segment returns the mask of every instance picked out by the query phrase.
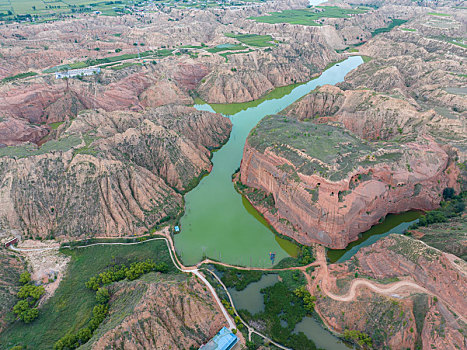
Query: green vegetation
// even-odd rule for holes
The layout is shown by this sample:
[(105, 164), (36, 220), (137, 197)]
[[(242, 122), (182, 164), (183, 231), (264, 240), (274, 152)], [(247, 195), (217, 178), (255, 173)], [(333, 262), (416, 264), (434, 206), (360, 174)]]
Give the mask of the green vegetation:
[(40, 147), (30, 144), (26, 144), (1, 148), (0, 149), (0, 158), (5, 156), (9, 157), (24, 158), (26, 157), (44, 154), (54, 151), (59, 152), (65, 152), (80, 145), (82, 141), (80, 137), (75, 135), (74, 135), (61, 138), (57, 140), (51, 140), (45, 143)]
[(344, 338), (345, 339), (356, 343), (360, 346), (366, 348), (372, 348), (373, 342), (371, 338), (367, 335), (357, 330), (352, 330), (346, 329), (343, 334)]
[(109, 290), (101, 286), (127, 279), (131, 281), (136, 279), (149, 272), (154, 271), (165, 273), (169, 270), (168, 265), (164, 262), (157, 264), (150, 258), (145, 261), (133, 262), (129, 267), (124, 264), (111, 267), (97, 275), (89, 279), (85, 284), (87, 288), (96, 291), (96, 300), (99, 304), (94, 306), (91, 318), (87, 325), (76, 332), (70, 332), (55, 343), (54, 348), (56, 350), (73, 349), (77, 348), (87, 342), (92, 336), (94, 332), (104, 320), (108, 314), (110, 295)]
[(271, 35), (267, 35), (247, 34), (241, 34), (225, 33), (225, 36), (236, 39), (237, 40), (246, 45), (260, 47), (267, 47), (276, 46), (271, 42), (274, 40)]
[(60, 127), (59, 126), (63, 124), (65, 122), (53, 122), (55, 123), (50, 123), (49, 126), (52, 130), (56, 130)]
[(67, 272), (55, 294), (42, 306), (39, 317), (29, 325), (16, 322), (8, 327), (0, 336), (0, 350), (8, 349), (16, 345), (26, 345), (32, 349), (52, 349), (55, 342), (68, 333), (76, 333), (87, 325), (89, 321), (93, 316), (93, 309), (97, 302), (95, 293), (87, 288), (85, 284), (90, 278), (115, 266), (123, 264), (129, 266), (133, 263), (152, 258), (159, 264), (163, 262), (167, 264), (169, 274), (177, 271), (170, 258), (165, 241), (147, 241), (139, 245), (137, 249), (133, 246), (116, 245), (112, 246), (95, 246), (78, 249), (61, 249), (61, 252), (71, 257)]
[(124, 264), (114, 266), (89, 279), (85, 284), (86, 287), (92, 290), (99, 290), (102, 286), (126, 279), (130, 280), (134, 280), (151, 271), (163, 272), (164, 273), (168, 272), (168, 265), (164, 262), (157, 264), (150, 259), (145, 260), (147, 261), (133, 262), (129, 267)]
[(218, 54), (226, 59), (226, 62), (228, 62), (228, 58), (227, 56), (231, 55), (247, 53), (255, 51), (256, 50), (250, 49), (246, 51), (237, 51), (231, 52), (231, 51)]
[(369, 238), (373, 236), (378, 235), (386, 234), (400, 224), (406, 222), (414, 221), (422, 215), (422, 212), (416, 211), (410, 211), (405, 213), (397, 214), (389, 214), (378, 224), (372, 227), (368, 231), (361, 233), (358, 240), (352, 242), (344, 249), (328, 249), (327, 254), (328, 259), (333, 263), (339, 260), (346, 252), (368, 240), (370, 242)]
[(23, 272), (20, 276), (19, 280), (22, 285), (17, 295), (20, 300), (16, 304), (13, 308), (13, 312), (17, 315), (18, 319), (19, 319), (25, 323), (30, 323), (36, 319), (39, 315), (39, 311), (36, 307), (39, 299), (45, 292), (44, 286), (35, 286), (31, 281), (31, 275), (27, 272)]
[(0, 1), (0, 21), (34, 21), (38, 23), (45, 21), (53, 21), (65, 16), (71, 16), (82, 13), (92, 13), (95, 11), (100, 11), (102, 15), (113, 16), (122, 15), (129, 12), (130, 6), (139, 6), (144, 2), (139, 0), (134, 1), (126, 0), (114, 0), (110, 1), (96, 0), (71, 0), (67, 1), (59, 0), (52, 1), (32, 0), (17, 0), (13, 1)]
[(120, 70), (128, 67), (135, 66), (139, 66), (143, 65), (141, 63), (133, 62), (127, 62), (117, 65), (113, 65), (109, 68), (112, 70)]
[(429, 12), (428, 15), (437, 16), (448, 17), (452, 16), (451, 15), (443, 13), (435, 12)]
[(231, 288), (235, 287), (236, 291), (240, 291), (246, 288), (250, 283), (259, 281), (263, 275), (263, 272), (259, 271), (240, 271), (233, 269), (224, 267), (221, 265), (214, 265), (217, 271), (221, 272), (222, 276), (221, 279), (224, 284), (227, 288)]
[(234, 51), (247, 49), (247, 47), (241, 44), (232, 44), (226, 43), (228, 44), (221, 44), (216, 46), (212, 48), (207, 49), (206, 51), (213, 53), (216, 53), (224, 51)]
[(392, 19), (391, 23), (386, 27), (376, 29), (376, 30), (371, 33), (373, 37), (374, 36), (383, 33), (391, 31), (394, 27), (401, 25), (407, 22), (407, 20), (397, 19)]
[(253, 321), (261, 323), (265, 325), (264, 332), (274, 340), (288, 347), (298, 350), (304, 349), (311, 350), (316, 349), (316, 345), (301, 332), (297, 334), (294, 333), (295, 326), (309, 313), (306, 308), (302, 297), (296, 295), (292, 289), (284, 282), (278, 282), (272, 286), (260, 290), (264, 298), (265, 310), (252, 316), (247, 310), (240, 310), (241, 315), (250, 323)]
[(167, 49), (161, 49), (159, 50), (152, 50), (146, 51), (139, 53), (129, 54), (125, 54), (95, 59), (88, 59), (85, 61), (76, 62), (69, 64), (52, 67), (47, 69), (42, 72), (46, 73), (51, 73), (65, 70), (83, 68), (105, 64), (116, 63), (127, 60), (139, 58), (161, 58), (166, 57), (172, 55), (173, 50)]
[(403, 31), (412, 32), (416, 32), (417, 30), (416, 29), (408, 28), (399, 28)]
[(248, 140), (249, 144), (260, 152), (268, 148), (278, 155), (287, 159), (292, 163), (296, 171), (305, 175), (318, 174), (333, 181), (339, 180), (346, 176), (351, 171), (356, 169), (360, 166), (368, 166), (380, 162), (394, 162), (399, 160), (402, 155), (400, 148), (396, 143), (385, 143), (385, 153), (380, 155), (376, 152), (378, 145), (374, 145), (357, 137), (349, 131), (338, 127), (322, 124), (317, 124), (310, 121), (299, 121), (293, 117), (277, 115), (264, 117), (250, 133)]
[(20, 73), (13, 76), (6, 77), (1, 80), (2, 83), (6, 83), (11, 82), (16, 80), (25, 78), (37, 75), (38, 73), (30, 71), (31, 72)]
[[(243, 103), (221, 104), (210, 104), (214, 111), (226, 115), (233, 115), (241, 111), (258, 106), (263, 102), (267, 100), (278, 99), (288, 94), (295, 88), (302, 84), (294, 84), (286, 86), (277, 88), (268, 93), (264, 96), (259, 99), (252, 101)], [(207, 104), (199, 98), (195, 98), (195, 104)]]
[(361, 55), (362, 59), (365, 63), (371, 61), (372, 59), (372, 57), (368, 56), (366, 56), (362, 55), (362, 57)]
[(311, 295), (306, 288), (306, 286), (302, 286), (296, 289), (295, 288), (294, 294), (303, 300), (305, 310), (311, 314), (314, 310), (315, 305), (316, 297)]
[(352, 14), (360, 14), (368, 11), (364, 9), (345, 9), (334, 6), (317, 6), (309, 9), (289, 10), (284, 10), (280, 12), (273, 12), (266, 16), (253, 17), (249, 18), (258, 22), (275, 24), (273, 23), (286, 23), (303, 25), (314, 26), (322, 25), (316, 21), (325, 18), (348, 18)]
[(446, 188), (443, 192), (443, 197), (444, 201), (440, 203), (440, 208), (435, 210), (430, 211), (420, 217), (418, 222), (410, 226), (409, 229), (415, 229), (421, 226), (428, 226), (435, 223), (440, 223), (447, 222), (449, 218), (461, 215), (465, 209), (465, 200), (467, 196), (467, 192), (463, 192), (455, 196), (454, 189), (450, 188)]

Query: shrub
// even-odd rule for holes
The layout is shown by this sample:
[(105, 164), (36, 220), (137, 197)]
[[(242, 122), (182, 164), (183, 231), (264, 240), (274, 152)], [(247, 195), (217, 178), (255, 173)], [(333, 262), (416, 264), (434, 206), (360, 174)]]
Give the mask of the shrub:
[(109, 301), (110, 297), (110, 294), (107, 288), (102, 288), (104, 287), (100, 288), (99, 288), (96, 293), (96, 299), (99, 304), (105, 304)]
[(25, 271), (20, 276), (19, 282), (24, 285), (30, 282), (31, 280), (31, 276), (29, 272)]

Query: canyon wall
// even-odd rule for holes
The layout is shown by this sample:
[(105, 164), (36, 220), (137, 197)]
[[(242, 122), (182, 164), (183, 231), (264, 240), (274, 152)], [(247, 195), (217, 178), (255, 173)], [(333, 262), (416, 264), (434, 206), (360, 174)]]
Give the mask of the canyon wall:
[(317, 242), (332, 248), (345, 248), (348, 243), (358, 238), (358, 234), (368, 229), (389, 213), (398, 213), (413, 209), (428, 210), (433, 209), (441, 202), (440, 194), (445, 187), (456, 187), (458, 171), (446, 152), (429, 137), (422, 137), (408, 141), (404, 144), (385, 142), (372, 144), (339, 127), (297, 120), (289, 117), (276, 115), (264, 118), (249, 135), (241, 165), (241, 181), (244, 185), (262, 190), (274, 198), (274, 208), (259, 208), (267, 220), (281, 233), (291, 237), (303, 244)]
[(82, 238), (94, 236), (118, 236), (143, 233), (156, 224), (166, 220), (175, 219), (183, 209), (183, 201), (180, 193), (192, 187), (200, 176), (211, 169), (210, 150), (220, 146), (228, 140), (232, 122), (218, 114), (203, 112), (184, 106), (167, 106), (138, 112), (105, 112), (101, 110), (86, 112), (60, 126), (53, 138), (39, 148), (29, 144), (0, 149), (0, 231), (18, 230), (31, 237)]

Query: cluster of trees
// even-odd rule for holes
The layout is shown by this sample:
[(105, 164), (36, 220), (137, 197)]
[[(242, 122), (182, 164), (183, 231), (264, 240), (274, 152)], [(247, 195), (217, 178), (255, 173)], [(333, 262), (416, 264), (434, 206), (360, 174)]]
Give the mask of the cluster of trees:
[(20, 300), (17, 302), (13, 308), (13, 312), (16, 314), (19, 319), (26, 323), (29, 323), (36, 319), (39, 315), (39, 311), (36, 306), (39, 299), (45, 292), (44, 286), (36, 286), (32, 283), (30, 274), (27, 272), (23, 272), (20, 276), (19, 282), (23, 285), (17, 295)]
[(104, 320), (108, 314), (109, 308), (110, 293), (108, 289), (102, 286), (126, 279), (131, 280), (137, 279), (142, 275), (152, 271), (167, 273), (169, 269), (168, 265), (164, 262), (156, 264), (153, 260), (149, 259), (145, 261), (135, 262), (127, 266), (124, 264), (114, 266), (97, 275), (90, 278), (85, 284), (87, 288), (96, 291), (96, 300), (98, 304), (93, 309), (92, 316), (87, 325), (76, 332), (70, 332), (55, 343), (54, 350), (76, 349), (88, 341), (92, 336), (94, 332)]
[(410, 226), (409, 229), (415, 229), (421, 226), (428, 226), (435, 223), (440, 223), (447, 222), (449, 218), (457, 216), (464, 212), (465, 208), (465, 197), (467, 197), (467, 192), (462, 192), (457, 196), (453, 188), (448, 187), (444, 189), (443, 194), (443, 200), (439, 209), (433, 210), (428, 212), (424, 215), (420, 217), (418, 222)]
[(73, 333), (72, 332), (68, 333), (54, 344), (54, 350), (76, 349), (87, 342), (92, 336), (94, 332), (104, 320), (106, 318), (109, 309), (108, 304), (110, 298), (110, 294), (107, 288), (99, 288), (96, 293), (96, 299), (98, 303), (93, 309), (91, 318), (88, 323), (88, 325), (78, 330), (77, 332)]
[(310, 247), (303, 246), (301, 250), (298, 258), (301, 265), (307, 265), (315, 261), (316, 260), (312, 252), (312, 248)]
[(138, 278), (142, 275), (152, 271), (156, 271), (164, 273), (168, 273), (168, 265), (164, 262), (159, 263), (157, 264), (149, 258), (148, 260), (141, 262), (136, 262), (132, 263), (129, 267), (123, 264), (112, 267), (103, 272), (96, 276), (92, 277), (85, 283), (86, 287), (92, 290), (98, 290), (101, 286), (126, 279), (130, 280), (134, 280)]
[(346, 340), (355, 342), (359, 345), (364, 348), (369, 348), (371, 349), (373, 344), (372, 340), (369, 336), (364, 333), (357, 330), (352, 330), (346, 329), (343, 334), (343, 335)]
[(298, 287), (300, 288), (295, 289), (294, 293), (295, 295), (303, 300), (305, 309), (308, 313), (312, 313), (314, 309), (315, 305), (316, 297), (311, 295), (308, 291), (305, 286)]

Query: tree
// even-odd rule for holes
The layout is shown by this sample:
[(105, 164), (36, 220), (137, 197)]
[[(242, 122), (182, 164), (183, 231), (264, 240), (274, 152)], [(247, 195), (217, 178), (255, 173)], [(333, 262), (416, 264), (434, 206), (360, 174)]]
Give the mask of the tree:
[(454, 189), (450, 187), (448, 187), (443, 190), (443, 196), (444, 200), (452, 199), (454, 197), (455, 193)]
[(105, 304), (109, 301), (110, 297), (110, 294), (107, 288), (102, 288), (104, 287), (100, 288), (99, 288), (96, 293), (96, 300), (101, 304)]
[(31, 280), (31, 276), (29, 272), (25, 271), (20, 275), (19, 282), (24, 285), (30, 282)]

